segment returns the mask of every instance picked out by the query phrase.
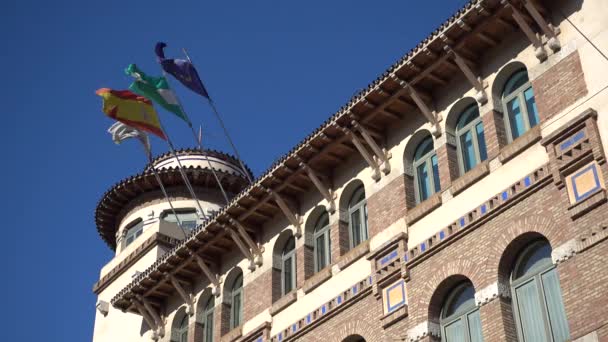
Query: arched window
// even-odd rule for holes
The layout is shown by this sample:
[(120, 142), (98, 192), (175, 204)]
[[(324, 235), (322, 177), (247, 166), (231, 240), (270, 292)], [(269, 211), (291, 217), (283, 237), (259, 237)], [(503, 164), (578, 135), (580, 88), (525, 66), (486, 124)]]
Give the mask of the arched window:
[(428, 136), (420, 142), (414, 153), (414, 160), (413, 164), (414, 168), (414, 176), (416, 203), (419, 203), (427, 199), (436, 192), (440, 191), (439, 173), (437, 156), (434, 149), (432, 136)]
[(475, 291), (472, 284), (467, 281), (455, 287), (447, 298), (442, 308), (441, 319), (441, 331), (442, 341), (477, 342), (483, 341), (480, 316), (478, 307), (476, 306), (474, 297)]
[(483, 125), (477, 104), (473, 104), (466, 108), (460, 115), (457, 121), (455, 132), (460, 170), (461, 175), (465, 173), (487, 158), (487, 153)]
[(350, 243), (350, 247), (354, 248), (362, 242), (368, 239), (367, 220), (367, 208), (365, 196), (365, 192), (363, 186), (361, 186), (355, 190), (348, 204), (349, 224)]
[(292, 235), (287, 241), (282, 251), (281, 258), (281, 281), (282, 295), (287, 294), (295, 288), (296, 274), (295, 249), (295, 240)]
[(534, 97), (534, 92), (528, 78), (527, 70), (523, 69), (514, 73), (505, 84), (501, 97), (504, 113), (505, 123), (510, 141), (514, 140), (531, 128), (535, 126), (539, 123), (539, 117)]
[(203, 313), (204, 337), (204, 342), (213, 342), (214, 315), (215, 301), (214, 297), (212, 294), (207, 301)]
[(527, 246), (518, 257), (511, 276), (511, 290), (513, 297), (513, 310), (517, 327), (518, 335), (521, 341), (546, 341), (563, 342), (569, 340), (569, 330), (562, 298), (557, 270), (551, 259), (551, 248), (547, 240), (538, 240)]
[(180, 342), (188, 342), (188, 322), (189, 318), (187, 314), (184, 314), (184, 315), (179, 324), (176, 328), (175, 335), (175, 341)]
[[(186, 209), (177, 209), (175, 210), (177, 217), (181, 223), (183, 228), (188, 232), (190, 232), (196, 228), (198, 223), (198, 215), (196, 210), (191, 208)], [(177, 223), (176, 214), (175, 216), (171, 210), (164, 212), (161, 216), (162, 220), (168, 222)]]
[(125, 239), (124, 246), (125, 247), (129, 245), (137, 238), (143, 233), (143, 219), (139, 218), (128, 225), (126, 229)]
[(314, 228), (313, 236), (314, 246), (314, 267), (316, 273), (323, 269), (330, 264), (331, 260), (331, 243), (329, 233), (329, 216), (327, 212), (325, 212), (318, 218)]
[(232, 285), (230, 293), (231, 302), (230, 317), (230, 329), (233, 329), (241, 325), (242, 321), (243, 309), (243, 295), (242, 297), (243, 278), (242, 273), (239, 273), (235, 279)]

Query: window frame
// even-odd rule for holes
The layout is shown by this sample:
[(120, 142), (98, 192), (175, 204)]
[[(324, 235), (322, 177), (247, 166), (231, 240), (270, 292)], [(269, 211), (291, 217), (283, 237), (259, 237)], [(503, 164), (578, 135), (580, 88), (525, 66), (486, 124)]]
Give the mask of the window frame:
[(179, 324), (176, 328), (177, 341), (179, 342), (188, 341), (188, 336), (189, 316), (186, 314), (184, 314)]
[[(315, 273), (319, 272), (326, 267), (331, 264), (331, 243), (329, 234), (330, 230), (329, 215), (327, 212), (323, 212), (319, 217), (316, 222), (313, 230), (313, 251), (314, 267)], [(318, 250), (319, 250), (318, 238), (323, 236), (324, 240), (323, 247), (325, 252), (323, 256), (324, 262), (323, 268), (320, 267), (319, 262)], [(326, 218), (328, 224), (323, 224)]]
[[(283, 296), (292, 291), (296, 288), (296, 271), (295, 238), (291, 235), (286, 242), (282, 251), (281, 256), (281, 295)], [(286, 261), (289, 261), (291, 274), (290, 278), (291, 282), (291, 288), (288, 290), (286, 287), (286, 274), (285, 265)], [(293, 241), (293, 249), (286, 251), (291, 241)]]
[(215, 299), (212, 294), (208, 299), (205, 305), (203, 312), (203, 342), (213, 342), (214, 338), (214, 319), (215, 303)]
[[(144, 223), (142, 218), (137, 218), (127, 225), (124, 229), (125, 233), (124, 234), (123, 245), (123, 249), (127, 247), (134, 242), (137, 238), (143, 234), (144, 227)], [(131, 235), (134, 238), (129, 242), (128, 240)]]
[[(441, 191), (441, 188), (438, 192), (434, 189), (436, 188), (433, 170), (432, 159), (436, 154), (434, 147), (434, 142), (432, 137), (428, 136), (419, 142), (414, 151), (412, 161), (415, 192), (415, 200), (416, 204), (420, 204), (422, 202), (426, 200), (436, 193)], [(430, 186), (432, 191), (427, 198), (423, 200), (421, 199), (420, 186), (420, 180), (418, 174), (418, 167), (424, 164), (428, 168), (430, 177)], [(416, 153), (420, 147), (427, 139), (431, 139), (432, 144), (432, 149), (424, 155), (417, 160), (415, 159)]]
[[(199, 217), (198, 212), (195, 208), (175, 208), (175, 214), (179, 217), (180, 214), (193, 214), (197, 217), (194, 226), (195, 227), (190, 228), (184, 225), (184, 222), (193, 222), (191, 221), (183, 221), (181, 217), (179, 219), (181, 223), (181, 227), (188, 232), (194, 231), (200, 222), (200, 218)], [(172, 223), (176, 223), (178, 222), (166, 221), (166, 217), (174, 215), (173, 214), (172, 210), (164, 210), (161, 215), (161, 219), (166, 222)]]
[[(349, 237), (349, 245), (351, 249), (352, 249), (369, 239), (368, 227), (367, 216), (368, 218), (367, 207), (367, 203), (365, 195), (365, 190), (363, 184), (354, 191), (350, 199), (348, 206)], [(355, 245), (354, 236), (352, 215), (357, 212), (358, 211), (360, 212), (358, 213), (361, 224), (359, 228), (360, 229), (359, 233), (361, 237), (361, 241)], [(361, 200), (353, 204), (353, 201), (361, 196), (363, 195)]]
[(469, 307), (461, 308), (448, 316), (446, 316), (446, 311), (456, 298), (462, 288), (470, 286), (475, 293), (475, 290), (473, 286), (470, 282), (466, 281), (454, 287), (450, 292), (447, 299), (441, 309), (440, 320), (441, 336), (447, 337), (446, 328), (450, 325), (458, 321), (461, 321), (466, 333), (465, 340), (467, 342), (471, 342), (471, 332), (469, 322), (469, 316), (473, 313), (477, 311), (479, 312), (479, 307), (473, 301), (473, 305)]
[[(456, 122), (456, 126), (454, 130), (458, 157), (459, 171), (461, 176), (474, 168), (482, 162), (486, 160), (481, 159), (480, 145), (476, 128), (478, 124), (482, 123), (482, 131), (484, 134), (484, 141), (485, 139), (485, 128), (482, 121), (478, 105), (475, 103), (468, 106), (460, 113)], [(471, 133), (473, 144), (475, 163), (470, 169), (466, 170), (464, 160), (464, 150), (462, 144), (461, 137), (469, 132)], [(475, 119), (460, 128), (457, 126), (463, 116), (469, 114), (467, 113), (472, 110), (476, 110), (478, 115)], [(487, 149), (486, 151), (486, 158), (487, 160)]]
[[(528, 111), (528, 107), (526, 102), (524, 93), (530, 88), (534, 92), (532, 85), (529, 79), (529, 75), (526, 69), (519, 69), (511, 74), (505, 83), (505, 87), (517, 74), (525, 72), (528, 79), (524, 84), (515, 89), (505, 96), (505, 89), (502, 90), (501, 97), (504, 123), (508, 141), (510, 143), (522, 136), (532, 128), (537, 125), (531, 126), (530, 121), (530, 117)], [(513, 133), (511, 127), (511, 122), (507, 104), (516, 98), (520, 101), (520, 109), (522, 112), (524, 127), (525, 128), (521, 135), (516, 138), (513, 137)], [(538, 124), (540, 124), (540, 119)], [(534, 101), (535, 103), (535, 96)]]
[[(517, 290), (530, 283), (535, 282), (536, 291), (535, 300), (540, 301), (539, 305), (542, 316), (541, 319), (545, 335), (550, 341), (554, 341), (553, 331), (551, 325), (548, 304), (546, 296), (545, 289), (542, 279), (544, 275), (553, 271), (557, 273), (557, 266), (550, 261), (545, 265), (537, 265), (525, 274), (517, 276), (519, 270), (535, 249), (544, 244), (550, 245), (547, 241), (541, 240), (537, 240), (530, 243), (522, 249), (516, 259), (515, 265), (512, 270), (510, 278), (510, 287), (513, 303), (512, 305), (518, 339), (524, 342), (525, 338), (522, 325), (522, 321), (519, 309), (519, 302)], [(562, 306), (565, 309), (563, 302), (563, 296), (561, 293), (561, 286), (559, 286)], [(570, 332), (566, 316), (566, 326)]]
[[(231, 289), (230, 297), (231, 301), (230, 300), (231, 305), (230, 310), (230, 329), (234, 329), (242, 324), (243, 308), (243, 277), (242, 273), (239, 273), (233, 282)], [(235, 302), (236, 304), (235, 297), (239, 298), (238, 312), (235, 311)], [(241, 285), (237, 288), (235, 288), (239, 280)]]

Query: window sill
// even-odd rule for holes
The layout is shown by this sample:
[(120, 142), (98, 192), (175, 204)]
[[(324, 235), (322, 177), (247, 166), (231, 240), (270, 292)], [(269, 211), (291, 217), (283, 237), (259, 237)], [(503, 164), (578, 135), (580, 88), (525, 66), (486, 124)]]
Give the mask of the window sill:
[(280, 312), (293, 303), (297, 300), (297, 290), (292, 290), (292, 291), (286, 294), (275, 302), (270, 309), (270, 315), (273, 316)]
[(452, 183), (451, 189), (452, 195), (456, 195), (463, 191), (474, 183), (478, 181), (482, 178), (489, 174), (489, 164), (488, 159), (467, 172), (463, 175), (454, 181)]
[(348, 266), (369, 252), (369, 240), (366, 240), (356, 247), (352, 249), (341, 257), (337, 264), (338, 269), (341, 270), (345, 269)]
[(331, 270), (331, 266), (326, 267), (312, 276), (312, 277), (305, 281), (304, 285), (302, 287), (303, 293), (307, 293), (311, 291), (320, 285), (327, 280), (331, 278), (332, 274)]
[(406, 214), (406, 222), (408, 225), (413, 223), (417, 221), (431, 212), (442, 204), (441, 193), (436, 193), (423, 202), (420, 203), (413, 208), (408, 210)]
[(600, 205), (604, 203), (608, 200), (605, 189), (601, 189), (580, 202), (573, 204), (568, 207), (568, 210), (572, 219), (576, 219)]
[(402, 319), (408, 316), (408, 305), (404, 305), (398, 309), (394, 310), (394, 311), (383, 316), (380, 319), (382, 326), (385, 329)]
[(537, 125), (519, 137), (503, 148), (501, 150), (498, 157), (500, 162), (504, 163), (510, 160), (522, 152), (527, 148), (533, 144), (541, 139), (540, 125)]
[(232, 342), (236, 340), (242, 336), (242, 330), (243, 326), (241, 323), (241, 325), (231, 330), (221, 337), (221, 342)]

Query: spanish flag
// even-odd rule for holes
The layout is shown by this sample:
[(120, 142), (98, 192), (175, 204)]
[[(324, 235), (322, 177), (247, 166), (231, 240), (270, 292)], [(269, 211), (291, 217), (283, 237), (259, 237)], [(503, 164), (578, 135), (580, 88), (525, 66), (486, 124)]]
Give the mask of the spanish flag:
[(106, 88), (100, 88), (95, 93), (103, 98), (103, 106), (102, 111), (111, 118), (135, 128), (152, 133), (165, 140), (167, 139), (161, 128), (157, 113), (153, 107), (151, 101), (128, 90), (113, 90)]

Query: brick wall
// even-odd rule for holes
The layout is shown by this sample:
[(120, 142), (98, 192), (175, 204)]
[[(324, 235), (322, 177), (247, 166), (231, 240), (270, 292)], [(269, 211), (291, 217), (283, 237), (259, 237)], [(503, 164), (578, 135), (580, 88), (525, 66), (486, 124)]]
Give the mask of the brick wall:
[(379, 191), (375, 193), (367, 199), (368, 213), (368, 223), (369, 237), (371, 238), (389, 226), (400, 218), (404, 217), (406, 208), (405, 199), (405, 176), (401, 176), (396, 178)]
[[(273, 268), (262, 273), (253, 281), (245, 285), (243, 291), (244, 292), (243, 315), (244, 321), (249, 320), (268, 308), (272, 305), (272, 294), (274, 286), (272, 286), (272, 276)], [(279, 293), (280, 291), (280, 273), (279, 275)]]
[(459, 177), (458, 161), (457, 157), (456, 148), (451, 145), (447, 143), (435, 149), (436, 150), (438, 161), (439, 175), (441, 186), (441, 190), (443, 191), (447, 189), (451, 186), (452, 181)]
[(482, 116), (482, 120), (484, 129), (484, 135), (486, 144), (488, 160), (490, 160), (498, 156), (500, 149), (507, 144), (507, 139), (503, 116), (500, 112), (493, 110)]
[(545, 120), (552, 117), (588, 93), (578, 51), (576, 51), (546, 71), (539, 77), (532, 81), (535, 98), (539, 114), (541, 120)]

